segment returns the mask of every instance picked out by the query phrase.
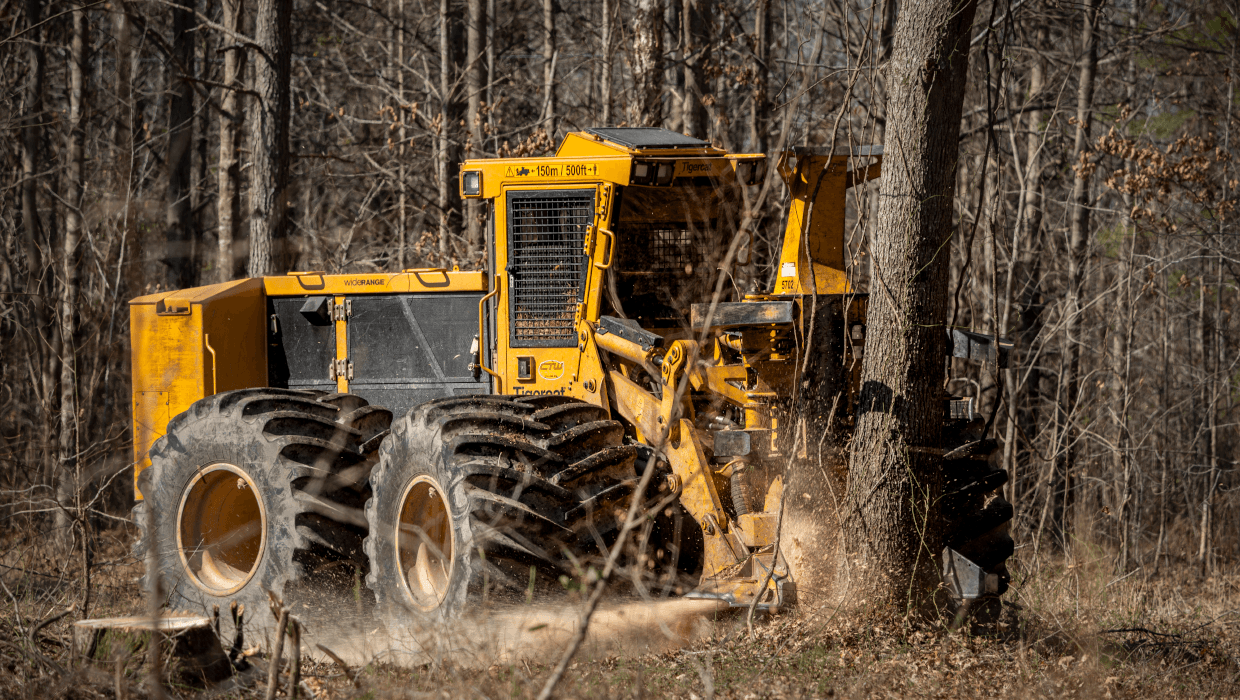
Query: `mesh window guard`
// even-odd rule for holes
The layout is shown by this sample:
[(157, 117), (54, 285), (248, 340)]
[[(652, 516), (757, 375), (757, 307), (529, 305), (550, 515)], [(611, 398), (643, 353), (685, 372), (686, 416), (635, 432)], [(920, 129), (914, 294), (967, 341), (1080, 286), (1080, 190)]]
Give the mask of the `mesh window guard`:
[(594, 190), (514, 192), (508, 193), (508, 205), (511, 338), (512, 347), (570, 347), (577, 345), (576, 330), (573, 323), (576, 304), (582, 301), (588, 261), (584, 253), (585, 237), (595, 215)]

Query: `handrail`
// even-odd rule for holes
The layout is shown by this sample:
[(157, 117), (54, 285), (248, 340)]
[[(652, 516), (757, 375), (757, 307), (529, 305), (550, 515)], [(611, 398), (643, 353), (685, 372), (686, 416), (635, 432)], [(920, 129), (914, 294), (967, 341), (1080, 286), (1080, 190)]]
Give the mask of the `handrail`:
[(606, 270), (610, 268), (614, 262), (615, 250), (615, 234), (600, 227), (596, 227), (597, 233), (607, 236), (610, 245), (606, 248), (607, 254), (606, 258), (607, 262), (605, 266), (596, 261), (592, 263), (595, 267), (601, 270)]
[(217, 372), (217, 358), (215, 349), (211, 345), (209, 341), (209, 334), (204, 334), (204, 342), (206, 349), (210, 352), (212, 359), (212, 390), (211, 395), (218, 393)]
[(496, 379), (500, 384), (497, 390), (502, 391), (502, 377), (497, 373), (486, 366), (483, 360), (485, 337), (485, 320), (484, 305), (487, 300), (497, 295), (499, 291), (500, 280), (499, 275), (495, 275), (494, 280), (494, 289), (490, 292), (482, 297), (479, 302), (479, 322), (477, 366)]

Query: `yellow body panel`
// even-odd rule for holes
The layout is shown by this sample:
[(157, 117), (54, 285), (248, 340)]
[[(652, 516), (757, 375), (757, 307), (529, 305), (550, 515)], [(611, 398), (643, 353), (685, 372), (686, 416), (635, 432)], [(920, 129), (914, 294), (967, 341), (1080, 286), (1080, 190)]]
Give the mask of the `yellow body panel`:
[[(374, 294), (485, 291), (488, 287), (484, 272), (431, 269), (390, 273), (330, 275), (314, 271), (236, 281), (144, 296), (131, 300), (131, 324), (135, 498), (143, 498), (137, 487), (138, 477), (149, 465), (148, 449), (166, 432), (167, 422), (201, 398), (225, 391), (268, 385), (266, 297), (292, 297), (332, 295), (338, 305), (351, 296)], [(336, 322), (336, 358), (347, 359), (347, 322), (339, 318)], [(337, 375), (337, 391), (348, 391), (348, 373)]]
[[(846, 190), (853, 185), (878, 176), (880, 166), (876, 164), (859, 173), (847, 170), (851, 154), (832, 155), (789, 153), (779, 162), (779, 172), (792, 195), (779, 263), (775, 294), (846, 294), (852, 291), (847, 274), (844, 239)], [(795, 166), (789, 162), (795, 155)]]
[(224, 391), (265, 385), (267, 380), (266, 337), (264, 333), (265, 303), (261, 280), (250, 279), (140, 297), (131, 301), (131, 321), (135, 486), (139, 474), (150, 464), (147, 453), (151, 445), (164, 434), (168, 421), (201, 398)]
[(266, 294), (272, 296), (385, 294), (417, 292), (461, 292), (484, 291), (488, 289), (486, 273), (479, 271), (464, 271), (435, 268), (422, 270), (409, 270), (398, 273), (341, 274), (327, 274), (320, 272), (292, 272), (287, 275), (264, 277), (262, 281)]

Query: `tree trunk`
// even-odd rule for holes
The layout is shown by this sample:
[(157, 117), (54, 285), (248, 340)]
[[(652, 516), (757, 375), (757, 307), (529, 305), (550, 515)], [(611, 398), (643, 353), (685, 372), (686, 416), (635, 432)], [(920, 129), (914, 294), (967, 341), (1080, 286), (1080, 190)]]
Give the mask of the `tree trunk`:
[[(481, 115), (483, 87), (488, 81), (483, 62), (487, 18), (484, 0), (468, 0), (467, 52), (466, 63), (466, 88), (468, 95), (466, 120), (469, 127), (469, 137), (465, 158), (481, 157), (485, 135)], [(477, 199), (469, 199), (465, 206), (466, 225), (470, 247), (470, 257), (474, 259), (483, 246), (483, 231), (480, 219), (481, 201)]]
[(1074, 501), (1074, 473), (1079, 431), (1075, 426), (1075, 416), (1083, 388), (1080, 381), (1083, 320), (1083, 300), (1089, 229), (1089, 173), (1083, 160), (1088, 153), (1094, 82), (1097, 65), (1097, 22), (1100, 0), (1086, 0), (1083, 22), (1083, 61), (1080, 68), (1077, 99), (1077, 126), (1073, 156), (1076, 169), (1070, 200), (1071, 206), (1067, 301), (1065, 311), (1065, 331), (1068, 367), (1067, 388), (1061, 413), (1064, 450), (1055, 464), (1052, 486), (1051, 529), (1057, 545), (1066, 549), (1071, 526), (1070, 515)]
[(938, 584), (937, 566), (942, 538), (938, 501), (942, 488), (941, 457), (935, 454), (941, 440), (948, 270), (960, 122), (967, 68), (969, 31), (976, 7), (975, 0), (916, 0), (904, 6), (898, 18), (888, 81), (887, 126), (881, 196), (885, 203), (877, 221), (873, 256), (884, 285), (870, 297), (865, 365), (849, 474), (844, 540), (848, 543), (854, 588), (872, 611), (897, 614), (926, 609)]
[[(495, 32), (497, 20), (496, 0), (486, 0), (486, 14), (487, 18), (486, 29), (486, 79), (485, 83), (487, 111), (487, 124), (491, 138), (495, 138), (494, 133), (494, 110), (496, 103), (494, 98), (493, 89), (496, 73)], [(491, 153), (498, 149), (492, 145)]]
[[(1009, 272), (1009, 290), (1015, 290), (1015, 278), (1020, 277), (1020, 301), (1012, 300), (1019, 309), (1015, 327), (1016, 351), (1022, 353), (1028, 350), (1041, 333), (1042, 319), (1040, 242), (1042, 218), (1042, 153), (1044, 136), (1041, 109), (1028, 112), (1025, 164), (1017, 229), (1021, 244), (1012, 246), (1017, 262)], [(1017, 503), (1016, 485), (1018, 481), (1017, 431), (1020, 425), (1028, 426), (1028, 435), (1033, 435), (1038, 425), (1036, 391), (1042, 375), (1037, 367), (1026, 367), (1025, 362), (1017, 361), (1012, 364), (1022, 369), (1010, 372), (1015, 380), (1007, 383), (1008, 396), (1003, 465), (1008, 471), (1007, 500)], [(1039, 102), (1045, 86), (1045, 58), (1035, 53), (1030, 71), (1028, 102)], [(1040, 27), (1034, 34), (1035, 47), (1044, 46), (1046, 39), (1046, 28)], [(1012, 327), (1005, 318), (1004, 329)]]
[(629, 121), (634, 126), (662, 127), (664, 119), (662, 102), (663, 84), (663, 19), (665, 10), (662, 0), (635, 0), (632, 39), (632, 68), (634, 84), (634, 93)]
[(602, 24), (602, 65), (600, 85), (600, 94), (602, 102), (602, 126), (611, 126), (612, 84), (613, 62), (611, 52), (613, 41), (613, 9), (612, 0), (602, 0), (601, 16)]
[(555, 78), (557, 58), (557, 36), (555, 24), (555, 0), (543, 0), (543, 33), (544, 37), (543, 52), (544, 69), (543, 84), (544, 105), (541, 121), (550, 136), (554, 137), (555, 129), (555, 117), (558, 107), (557, 102)]
[(248, 276), (255, 277), (289, 270), (290, 261), (287, 246), (287, 203), (290, 174), (289, 136), (291, 52), (291, 23), (292, 0), (258, 0), (255, 17), (255, 41), (262, 52), (255, 51), (255, 91), (258, 97), (253, 102), (250, 155), (252, 164), (251, 191), (250, 239)]
[(439, 95), (440, 99), (439, 130), (436, 141), (437, 204), (439, 211), (439, 247), (440, 263), (446, 265), (452, 255), (451, 238), (452, 213), (460, 211), (460, 200), (458, 191), (455, 186), (458, 167), (458, 152), (450, 136), (459, 117), (454, 82), (456, 71), (454, 49), (459, 46), (459, 20), (451, 10), (449, 0), (439, 0), (439, 49), (440, 71)]
[(88, 26), (84, 9), (73, 10), (69, 68), (69, 102), (66, 181), (66, 213), (60, 275), (61, 281), (59, 318), (63, 352), (60, 370), (60, 402), (58, 456), (57, 502), (61, 505), (55, 512), (58, 537), (66, 546), (70, 540), (67, 510), (73, 508), (77, 487), (79, 442), (78, 437), (78, 416), (76, 330), (79, 278), (77, 256), (83, 225), (82, 208), (84, 204), (84, 135), (83, 112), (85, 96), (84, 74), (87, 66)]
[[(218, 241), (216, 265), (218, 282), (228, 281), (240, 274), (237, 262), (240, 258), (235, 249), (236, 242), (240, 237), (242, 223), (240, 153), (242, 142), (245, 111), (241, 90), (247, 53), (243, 47), (232, 45), (235, 39), (227, 38), (229, 45), (224, 51), (223, 89), (219, 119), (219, 153), (217, 217)], [(223, 11), (223, 25), (232, 32), (240, 34), (244, 9), (244, 0), (221, 0)]]
[[(210, 221), (208, 209), (206, 205), (210, 198), (210, 148), (209, 139), (212, 110), (205, 108), (195, 111), (193, 174), (191, 189), (191, 203), (194, 237), (191, 265), (196, 283), (203, 283), (203, 272), (215, 263), (210, 254), (203, 246)], [(197, 79), (218, 82), (218, 76), (213, 74), (210, 58), (216, 42), (207, 34), (199, 37), (196, 43), (193, 71)], [(209, 98), (203, 100), (204, 108), (211, 102)], [(211, 274), (207, 279), (212, 280), (217, 275)]]
[(196, 19), (193, 10), (195, 3), (191, 0), (184, 3), (186, 9), (172, 8), (172, 33), (173, 65), (169, 67), (169, 117), (167, 154), (168, 183), (165, 201), (166, 219), (164, 262), (166, 266), (169, 288), (182, 289), (194, 286), (196, 277), (192, 262), (196, 236), (192, 213), (192, 153), (194, 125), (194, 91), (189, 79), (192, 75), (195, 56)]
[(397, 110), (396, 117), (399, 124), (397, 132), (397, 183), (398, 195), (397, 218), (397, 269), (406, 269), (408, 240), (407, 221), (408, 197), (406, 151), (407, 130), (406, 125), (405, 54), (405, 11), (404, 0), (397, 0), (394, 10), (392, 29), (394, 46), (391, 53), (395, 58), (395, 68), (397, 83)]
[[(682, 132), (699, 138), (707, 136), (707, 119), (705, 106), (703, 101), (706, 84), (705, 67), (709, 50), (711, 46), (707, 23), (713, 12), (708, 0), (683, 0), (683, 9), (681, 22), (684, 63), (684, 99), (682, 103)], [(765, 3), (769, 5), (769, 0), (760, 0), (760, 4)], [(760, 65), (757, 72), (763, 72)]]
[(50, 248), (53, 243), (49, 234), (46, 239), (38, 202), (38, 188), (42, 163), (43, 123), (49, 118), (44, 109), (45, 54), (44, 49), (45, 31), (42, 25), (43, 0), (27, 0), (25, 7), (27, 23), (27, 79), (22, 129), (22, 172), (21, 183), (22, 241), (27, 267), (27, 289), (30, 293), (28, 306), (35, 336), (29, 346), (34, 366), (38, 368), (35, 391), (42, 406), (45, 426), (40, 439), (40, 468), (49, 484), (54, 484), (57, 472), (54, 409), (58, 397), (54, 395), (59, 369), (57, 364), (59, 327), (48, 322), (54, 291), (45, 267), (44, 246)]
[(771, 34), (771, 0), (758, 0), (755, 15), (754, 57), (755, 61), (749, 131), (750, 148), (757, 153), (765, 153), (769, 142), (771, 125), (769, 117), (771, 110), (769, 95)]

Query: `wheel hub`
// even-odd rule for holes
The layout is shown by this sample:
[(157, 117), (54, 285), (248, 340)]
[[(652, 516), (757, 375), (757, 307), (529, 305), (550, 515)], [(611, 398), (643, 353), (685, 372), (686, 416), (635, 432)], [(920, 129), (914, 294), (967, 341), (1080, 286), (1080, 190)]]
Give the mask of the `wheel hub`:
[(423, 475), (414, 479), (404, 494), (396, 535), (397, 560), (400, 568), (402, 584), (416, 607), (428, 612), (438, 607), (446, 597), (453, 568), (454, 542), (450, 510), (440, 485), (430, 476)]
[(177, 547), (182, 567), (196, 586), (210, 594), (218, 596), (228, 595), (242, 588), (254, 575), (263, 556), (265, 545), (266, 520), (263, 505), (253, 481), (243, 470), (231, 464), (215, 463), (201, 469), (183, 493), (177, 516)]

